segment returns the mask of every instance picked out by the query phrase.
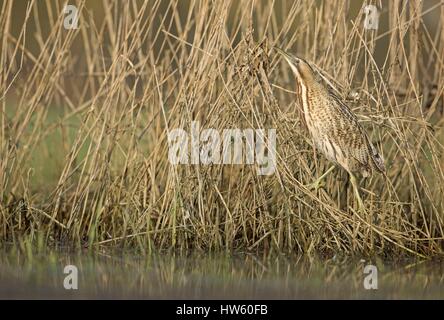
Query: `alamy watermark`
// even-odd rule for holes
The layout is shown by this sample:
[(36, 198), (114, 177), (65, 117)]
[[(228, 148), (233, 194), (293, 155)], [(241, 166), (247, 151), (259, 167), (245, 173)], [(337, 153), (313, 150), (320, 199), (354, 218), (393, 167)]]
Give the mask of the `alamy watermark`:
[(63, 24), (65, 29), (77, 29), (79, 28), (78, 23), (79, 20), (78, 9), (75, 5), (65, 5), (63, 12), (67, 15), (65, 16)]
[(180, 164), (201, 164), (205, 165), (216, 164), (257, 164), (257, 175), (270, 175), (274, 173), (276, 162), (276, 129), (224, 129), (221, 134), (217, 129), (205, 129), (201, 130), (199, 121), (192, 121), (191, 126), (191, 132), (189, 135), (184, 129), (175, 129), (170, 131), (168, 135), (169, 151), (168, 158), (171, 164), (175, 165)]
[(376, 6), (374, 5), (366, 5), (363, 10), (364, 10), (365, 16), (364, 25), (364, 29), (369, 30), (377, 30), (379, 25), (379, 12)]
[(77, 290), (78, 288), (78, 270), (76, 266), (74, 265), (68, 265), (64, 267), (64, 274), (68, 275), (66, 276), (65, 277), (63, 283), (64, 288), (67, 290)]
[(374, 290), (378, 289), (378, 270), (376, 266), (374, 265), (369, 264), (364, 267), (364, 274), (366, 275), (364, 279), (363, 285), (366, 290)]

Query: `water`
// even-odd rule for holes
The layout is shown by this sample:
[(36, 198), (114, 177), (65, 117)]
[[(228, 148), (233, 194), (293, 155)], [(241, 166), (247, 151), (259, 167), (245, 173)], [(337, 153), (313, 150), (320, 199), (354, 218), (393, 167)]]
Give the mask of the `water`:
[[(66, 250), (41, 253), (0, 249), (0, 298), (61, 298), (76, 299), (107, 298), (208, 299), (379, 299), (383, 298), (394, 299), (444, 299), (444, 263), (440, 261), (415, 261), (391, 262), (379, 260), (365, 261), (361, 259), (342, 257), (328, 260), (297, 256), (273, 256), (263, 257), (247, 254), (230, 255), (218, 254), (190, 254), (186, 256), (175, 254), (155, 254), (144, 256), (113, 251), (83, 251), (71, 252)], [(75, 265), (78, 271), (78, 290), (68, 290), (64, 289), (64, 268), (68, 265)], [(364, 274), (364, 267), (369, 264), (375, 265), (377, 272), (377, 289), (365, 289), (364, 284), (365, 278), (371, 274)]]

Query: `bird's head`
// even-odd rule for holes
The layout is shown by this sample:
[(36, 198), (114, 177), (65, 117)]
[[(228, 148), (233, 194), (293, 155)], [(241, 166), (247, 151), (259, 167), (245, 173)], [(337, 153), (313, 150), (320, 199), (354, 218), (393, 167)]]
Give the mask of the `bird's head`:
[(317, 79), (316, 73), (309, 63), (305, 60), (288, 53), (277, 47), (273, 47), (279, 54), (283, 56), (290, 66), (297, 79), (305, 82), (309, 82), (316, 81)]

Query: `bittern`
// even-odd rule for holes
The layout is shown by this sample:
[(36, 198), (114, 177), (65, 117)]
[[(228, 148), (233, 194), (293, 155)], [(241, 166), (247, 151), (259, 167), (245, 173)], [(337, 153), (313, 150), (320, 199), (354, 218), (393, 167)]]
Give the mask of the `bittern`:
[(274, 48), (284, 57), (290, 66), (296, 79), (296, 98), (303, 115), (302, 119), (313, 141), (316, 148), (335, 164), (311, 185), (317, 189), (322, 179), (335, 168), (338, 164), (348, 172), (360, 209), (364, 208), (363, 202), (360, 196), (359, 188), (354, 173), (359, 172), (365, 177), (370, 176), (374, 171), (383, 173), (385, 169), (383, 159), (374, 146), (356, 116), (344, 102), (332, 92), (331, 88), (323, 84), (318, 70), (304, 59), (294, 56), (276, 47)]

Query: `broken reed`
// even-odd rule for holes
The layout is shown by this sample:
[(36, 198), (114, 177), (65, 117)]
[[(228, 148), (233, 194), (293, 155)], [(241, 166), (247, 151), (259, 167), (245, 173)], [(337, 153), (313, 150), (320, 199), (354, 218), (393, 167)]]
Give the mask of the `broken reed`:
[[(437, 2), (426, 9), (418, 1), (394, 1), (389, 4), (388, 27), (377, 32), (363, 29), (364, 14), (361, 6), (347, 1), (340, 3), (305, 1), (122, 1), (95, 3), (80, 1), (76, 3), (80, 11), (79, 30), (63, 29), (63, 4), (59, 1), (29, 1), (21, 17), (15, 15), (17, 2), (8, 0), (1, 3), (0, 24), (3, 30), (0, 43), (0, 238), (5, 242), (52, 244), (129, 246), (144, 252), (161, 248), (212, 250), (245, 250), (332, 254), (337, 252), (391, 255), (409, 254), (429, 256), (443, 253), (443, 204), (444, 184), (443, 163), (444, 7)], [(381, 146), (388, 173), (360, 182), (367, 212), (358, 212), (344, 172), (339, 169), (329, 176), (324, 189), (314, 192), (303, 187), (328, 169), (329, 163), (315, 151), (301, 124), (295, 104), (292, 73), (270, 50), (270, 45), (279, 45), (311, 60), (324, 71), (326, 77), (359, 116), (374, 142)], [(276, 172), (269, 176), (258, 176), (254, 165), (194, 165), (172, 166), (168, 160), (168, 132), (178, 127), (189, 132), (192, 121), (199, 121), (202, 126), (219, 130), (234, 128), (276, 128), (277, 139)], [(429, 30), (424, 20), (429, 13), (434, 15), (436, 30)]]

